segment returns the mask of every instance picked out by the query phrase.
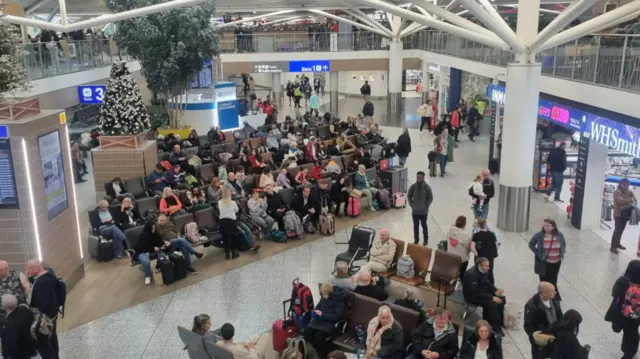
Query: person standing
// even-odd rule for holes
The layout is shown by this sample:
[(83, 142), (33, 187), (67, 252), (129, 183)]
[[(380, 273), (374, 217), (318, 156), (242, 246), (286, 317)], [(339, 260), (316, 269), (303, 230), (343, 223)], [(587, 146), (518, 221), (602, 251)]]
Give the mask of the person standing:
[(435, 152), (438, 154), (438, 158), (440, 167), (440, 175), (442, 178), (445, 174), (446, 163), (453, 162), (453, 149), (459, 146), (454, 142), (454, 138), (450, 135), (447, 127), (443, 127), (442, 133), (435, 138), (434, 141)]
[(556, 289), (556, 299), (561, 300), (559, 292), (557, 289), (557, 282), (561, 263), (564, 258), (566, 244), (564, 236), (558, 229), (555, 221), (550, 219), (545, 219), (542, 228), (539, 232), (535, 233), (529, 242), (529, 247), (535, 256), (535, 271), (539, 276), (540, 282), (550, 282)]
[(59, 359), (59, 348), (57, 336), (57, 320), (60, 309), (64, 304), (58, 294), (62, 289), (63, 284), (58, 279), (52, 270), (48, 270), (44, 268), (42, 262), (36, 259), (32, 259), (27, 262), (27, 269), (26, 273), (27, 277), (33, 279), (33, 285), (31, 293), (30, 306), (37, 309), (53, 321), (53, 329), (48, 342), (38, 346), (37, 350), (43, 358)]
[(547, 201), (551, 195), (551, 193), (555, 191), (554, 202), (563, 202), (560, 197), (564, 180), (564, 172), (566, 169), (567, 157), (565, 149), (566, 145), (566, 142), (561, 142), (558, 147), (555, 148), (550, 151), (547, 158), (547, 163), (550, 169), (551, 181), (552, 181), (547, 192)]
[(374, 115), (374, 106), (369, 97), (367, 97), (364, 105), (362, 111), (363, 116), (369, 120), (367, 121), (371, 121), (371, 119)]
[(424, 181), (425, 174), (423, 171), (419, 171), (416, 178), (416, 182), (410, 186), (407, 195), (407, 199), (412, 210), (412, 216), (414, 228), (414, 243), (419, 244), (419, 227), (421, 224), (423, 231), (423, 245), (427, 246), (429, 237), (427, 223), (428, 212), (431, 204), (433, 201), (433, 194), (430, 186)]
[(618, 278), (614, 284), (612, 290), (613, 301), (605, 316), (605, 321), (612, 323), (613, 331), (617, 333), (623, 330), (621, 349), (623, 353), (623, 359), (630, 359), (634, 358), (638, 350), (640, 339), (640, 335), (638, 330), (640, 325), (640, 260), (632, 260), (628, 265), (624, 275)]
[(473, 142), (475, 142), (474, 137), (479, 135), (478, 129), (481, 121), (483, 117), (478, 108), (475, 102), (469, 111), (467, 117), (466, 115), (467, 120), (467, 124), (469, 127), (469, 139)]
[[(2, 350), (2, 357), (6, 359), (29, 359), (35, 355), (35, 348), (36, 344), (31, 335), (31, 326), (34, 318), (32, 313), (28, 306), (20, 304), (18, 298), (12, 294), (5, 294), (1, 296), (3, 312), (7, 313), (6, 321), (3, 325), (0, 334)], [(44, 359), (48, 358), (44, 355)]]
[(398, 155), (400, 163), (399, 162), (400, 167), (404, 167), (404, 166), (411, 151), (411, 141), (408, 128), (404, 128), (402, 134), (397, 138), (396, 154)]
[(541, 282), (538, 286), (538, 293), (528, 300), (524, 307), (524, 329), (529, 338), (531, 346), (532, 359), (542, 359), (549, 358), (552, 354), (553, 344), (553, 340), (549, 333), (551, 329), (562, 317), (563, 313), (559, 301), (555, 299), (556, 293), (554, 285), (548, 282)]
[(551, 334), (555, 337), (554, 348), (554, 354), (553, 359), (588, 359), (589, 353), (591, 349), (591, 345), (581, 345), (577, 337), (579, 330), (579, 326), (582, 321), (582, 317), (578, 311), (572, 309), (567, 311), (561, 319), (554, 326), (551, 330)]
[(292, 106), (292, 100), (294, 96), (294, 86), (290, 79), (286, 85), (285, 90), (286, 88), (286, 94), (289, 100), (289, 106)]
[(494, 268), (494, 259), (498, 257), (498, 242), (495, 233), (489, 230), (485, 219), (479, 218), (477, 224), (478, 229), (472, 236), (470, 248), (476, 258), (484, 257), (488, 259), (490, 266), (488, 273), (488, 277), (491, 284), (495, 285)]
[[(31, 286), (25, 274), (14, 270), (10, 269), (7, 261), (0, 261), (0, 296), (9, 294), (13, 295), (17, 298), (18, 304), (27, 304), (27, 298), (31, 292)], [(0, 328), (6, 314), (6, 312), (0, 310)]]
[(421, 133), (426, 123), (428, 131), (433, 131), (433, 128), (431, 126), (431, 120), (433, 116), (433, 106), (431, 105), (431, 101), (428, 101), (428, 103), (423, 105), (422, 106), (418, 108), (418, 114), (420, 115), (421, 119), (420, 131)]
[(457, 106), (451, 114), (451, 124), (453, 128), (454, 132), (452, 134), (454, 137), (455, 142), (459, 142), (458, 137), (462, 124), (462, 117), (461, 110), (459, 106)]
[(613, 206), (614, 230), (612, 235), (610, 251), (615, 254), (617, 254), (619, 249), (624, 250), (627, 248), (621, 245), (621, 240), (623, 233), (630, 218), (627, 210), (622, 210), (627, 206), (633, 204), (636, 200), (635, 194), (630, 189), (630, 184), (628, 179), (624, 178), (620, 182), (617, 189), (613, 193)]
[(363, 85), (360, 89), (361, 94), (365, 100), (366, 99), (369, 98), (371, 94), (371, 88), (368, 82), (369, 81), (365, 81)]
[(463, 281), (470, 259), (469, 255), (471, 251), (470, 247), (471, 241), (471, 237), (466, 229), (467, 219), (465, 216), (457, 216), (454, 226), (452, 226), (447, 235), (448, 243), (447, 252), (460, 256), (461, 260), (461, 263), (459, 271), (459, 286)]
[(488, 218), (489, 210), (489, 205), (490, 199), (494, 197), (495, 193), (495, 188), (493, 180), (490, 177), (490, 170), (486, 169), (482, 171), (483, 181), (482, 186), (483, 184), (483, 191), (485, 195), (484, 204), (482, 208), (482, 212), (480, 217), (486, 220)]

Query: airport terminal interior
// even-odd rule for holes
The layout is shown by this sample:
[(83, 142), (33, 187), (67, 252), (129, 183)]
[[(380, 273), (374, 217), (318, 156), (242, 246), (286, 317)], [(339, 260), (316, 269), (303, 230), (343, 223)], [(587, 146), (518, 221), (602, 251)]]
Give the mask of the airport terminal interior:
[[(635, 358), (639, 339), (630, 334), (639, 322), (612, 304), (612, 287), (622, 275), (631, 284), (624, 306), (640, 311), (640, 302), (631, 292), (640, 285), (627, 270), (640, 261), (640, 211), (635, 200), (640, 191), (640, 116), (636, 111), (640, 90), (640, 0), (342, 0), (322, 0), (309, 4), (299, 0), (267, 0), (257, 3), (226, 0), (0, 0), (0, 65), (0, 112), (0, 335), (3, 359), (86, 359), (292, 359), (276, 350), (285, 299), (291, 299), (294, 279), (307, 285), (318, 305), (322, 287), (336, 270), (336, 258), (347, 250), (361, 227), (374, 230), (376, 241), (386, 232), (398, 247), (383, 287), (389, 298), (376, 304), (370, 318), (378, 316), (377, 307), (404, 298), (410, 287), (431, 321), (438, 307), (450, 312), (460, 347), (471, 354), (450, 357), (421, 354), (426, 359), (582, 359)], [(469, 334), (488, 313), (466, 301), (459, 275), (462, 258), (448, 246), (458, 247), (457, 232), (471, 238), (481, 218), (498, 240), (497, 257), (492, 261), (495, 284), (506, 296), (504, 333), (496, 333), (503, 356), (491, 357), (469, 345)], [(547, 354), (532, 355), (532, 340), (525, 330), (525, 305), (540, 290), (532, 239), (542, 237), (539, 250), (547, 268), (561, 264), (555, 285), (562, 311), (577, 310), (582, 322), (569, 333), (579, 340), (580, 350), (561, 356), (559, 346), (549, 341)], [(40, 310), (43, 287), (34, 263), (66, 283), (65, 311), (54, 318), (59, 350), (39, 340), (30, 351), (7, 342), (18, 337), (12, 295)], [(257, 221), (249, 196), (264, 196), (265, 182), (281, 184), (281, 170), (294, 185), (277, 191), (304, 210), (293, 215), (304, 231)], [(209, 314), (212, 330), (231, 322), (237, 343), (261, 337), (263, 351), (256, 356), (207, 351), (204, 338), (191, 332), (195, 316)], [(138, 255), (143, 228), (159, 228), (158, 212), (170, 213), (180, 241), (167, 258), (152, 261), (150, 274), (145, 272)], [(335, 231), (325, 231), (324, 213), (315, 223), (302, 187), (312, 187), (313, 199), (328, 186), (342, 186), (339, 177), (344, 176), (344, 216), (333, 216)], [(416, 182), (422, 172), (433, 196), (426, 220), (429, 243), (414, 245)], [(404, 359), (404, 349), (389, 357), (369, 353), (363, 337), (346, 346), (329, 343), (319, 351), (342, 349), (349, 359)], [(348, 294), (343, 330), (352, 334), (368, 327), (351, 319), (364, 311), (356, 294)], [(132, 204), (143, 213), (120, 229), (121, 200), (136, 191)], [(626, 321), (627, 348), (604, 315), (613, 308)], [(359, 268), (374, 255), (371, 241), (365, 244), (366, 255), (347, 264), (354, 283), (360, 280)], [(208, 191), (239, 169), (247, 176), (242, 188), (227, 183), (212, 198)], [(495, 196), (482, 205), (473, 185), (479, 179), (495, 186)], [(236, 222), (221, 205), (228, 190), (241, 208)], [(222, 248), (235, 237), (250, 242), (238, 256)], [(416, 274), (408, 280), (400, 274), (400, 262), (414, 262)], [(28, 276), (39, 297), (18, 295)], [(559, 235), (544, 235), (545, 220), (555, 221)], [(324, 359), (315, 347), (296, 359)], [(376, 182), (380, 191), (372, 197), (352, 187), (369, 188)], [(563, 235), (559, 261), (546, 260), (560, 251), (553, 242)], [(202, 188), (203, 199), (187, 197), (187, 190)], [(297, 330), (308, 333), (320, 312)], [(15, 273), (2, 280), (5, 261)], [(458, 216), (466, 216), (464, 228), (455, 228)], [(339, 175), (326, 172), (337, 161)], [(188, 232), (192, 221), (203, 231)], [(545, 332), (559, 330), (560, 319)], [(403, 156), (408, 134), (410, 154)], [(479, 258), (470, 253), (469, 268)]]

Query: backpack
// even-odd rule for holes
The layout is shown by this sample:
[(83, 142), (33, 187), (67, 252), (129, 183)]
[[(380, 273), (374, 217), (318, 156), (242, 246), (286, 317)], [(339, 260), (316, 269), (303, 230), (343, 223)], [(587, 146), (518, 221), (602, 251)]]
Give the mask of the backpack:
[(396, 267), (397, 267), (396, 271), (396, 275), (403, 278), (413, 278), (415, 275), (415, 265), (413, 260), (410, 256), (404, 255), (398, 259)]
[(310, 215), (305, 215), (307, 216), (303, 217), (302, 226), (304, 230), (304, 232), (309, 234), (313, 234), (316, 232), (316, 228), (312, 218)]
[(290, 310), (297, 316), (303, 316), (304, 314), (313, 310), (315, 306), (313, 296), (311, 291), (309, 287), (300, 282), (297, 277), (292, 283), (293, 287), (291, 295), (291, 306)]
[(282, 243), (286, 243), (287, 241), (287, 237), (285, 233), (276, 229), (272, 229), (270, 233), (271, 237), (274, 242)]
[(40, 342), (40, 339), (44, 339), (48, 341), (54, 329), (54, 325), (53, 320), (44, 314), (34, 307), (30, 307), (25, 304), (20, 305), (28, 308), (31, 312), (33, 316), (33, 320), (31, 324), (30, 331), (32, 339), (37, 342)]
[(302, 224), (300, 220), (295, 211), (291, 210), (286, 212), (283, 218), (284, 226), (286, 234), (288, 238), (293, 238), (303, 234)]
[(379, 205), (381, 209), (387, 209), (391, 208), (391, 203), (389, 197), (389, 191), (387, 190), (381, 189), (379, 190), (378, 190), (377, 194)]

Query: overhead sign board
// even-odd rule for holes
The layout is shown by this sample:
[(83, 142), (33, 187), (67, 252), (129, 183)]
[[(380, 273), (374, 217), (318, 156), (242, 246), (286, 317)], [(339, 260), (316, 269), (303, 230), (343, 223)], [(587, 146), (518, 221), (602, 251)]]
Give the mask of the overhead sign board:
[(228, 101), (236, 99), (236, 84), (231, 82), (219, 82), (214, 85), (215, 98), (215, 102)]
[(104, 98), (106, 93), (106, 85), (91, 85), (87, 86), (78, 86), (79, 104), (101, 104), (104, 102)]
[(331, 71), (330, 66), (330, 60), (307, 60), (305, 61), (289, 61), (289, 72), (327, 72)]
[(271, 62), (269, 63), (254, 63), (253, 68), (253, 73), (266, 73), (281, 72), (285, 72), (289, 70), (289, 62)]

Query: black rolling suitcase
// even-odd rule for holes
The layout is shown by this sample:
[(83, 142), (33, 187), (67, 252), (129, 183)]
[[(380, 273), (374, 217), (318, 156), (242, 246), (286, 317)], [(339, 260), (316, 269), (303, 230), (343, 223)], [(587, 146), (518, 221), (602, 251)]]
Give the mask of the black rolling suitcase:
[(435, 151), (431, 151), (428, 153), (429, 167), (429, 174), (432, 178), (437, 176), (437, 154)]
[(168, 285), (173, 284), (176, 280), (174, 265), (173, 261), (166, 257), (162, 259), (158, 259), (157, 264), (158, 269), (161, 271), (162, 276), (163, 284)]
[(175, 280), (179, 280), (184, 279), (187, 275), (187, 267), (188, 269), (187, 261), (182, 252), (174, 252), (169, 255), (169, 259), (173, 262), (174, 266), (174, 270)]
[(489, 170), (491, 174), (496, 174), (500, 172), (500, 164), (498, 159), (491, 159), (489, 163)]

